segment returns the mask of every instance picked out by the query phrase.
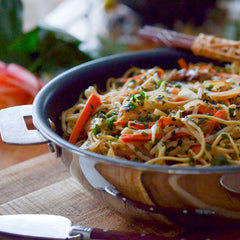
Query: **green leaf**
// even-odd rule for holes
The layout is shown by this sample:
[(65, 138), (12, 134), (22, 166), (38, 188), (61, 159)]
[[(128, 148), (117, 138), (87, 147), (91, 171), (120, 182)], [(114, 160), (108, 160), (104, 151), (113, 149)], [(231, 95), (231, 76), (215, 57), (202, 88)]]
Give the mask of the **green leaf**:
[(6, 45), (14, 41), (22, 32), (22, 4), (20, 0), (0, 0), (0, 10), (1, 22), (0, 26), (1, 36), (0, 40), (6, 44), (4, 45)]
[(21, 34), (9, 47), (9, 51), (17, 53), (23, 53), (26, 55), (31, 54), (37, 51), (38, 49), (39, 42), (38, 37), (40, 29), (38, 28), (35, 29), (25, 34)]
[(80, 41), (66, 33), (60, 31), (40, 29), (39, 36), (38, 60), (39, 60), (41, 64), (38, 70), (41, 71), (46, 71), (51, 72), (56, 74), (69, 68), (80, 64), (87, 61), (92, 60), (88, 55), (84, 53), (79, 50)]
[(224, 156), (220, 155), (218, 159), (211, 159), (211, 166), (218, 166), (225, 165), (229, 165), (229, 162), (228, 161)]
[(98, 124), (96, 124), (93, 130), (94, 135), (96, 135), (101, 132), (100, 127)]
[(84, 53), (79, 50), (80, 41), (67, 33), (61, 31), (45, 29), (40, 27), (38, 27), (27, 33), (20, 35), (12, 45), (10, 45), (9, 50), (12, 54), (14, 53), (22, 57), (16, 62), (22, 65), (31, 71), (36, 73), (39, 75), (46, 73), (50, 74), (52, 76), (56, 75), (72, 67), (80, 64), (87, 61), (92, 59)]
[(0, 31), (0, 58), (1, 60), (6, 62), (13, 61), (19, 57), (20, 56), (18, 56), (14, 54), (10, 54), (8, 50), (8, 46), (14, 42), (16, 38), (20, 36), (22, 33), (22, 4), (20, 0), (0, 0), (0, 14), (1, 18)]
[(70, 68), (92, 59), (91, 57), (80, 50), (80, 41), (71, 35), (63, 31), (56, 29), (49, 29), (44, 26), (37, 27), (31, 31), (24, 33), (22, 31), (22, 13), (23, 7), (20, 0), (0, 0), (0, 14), (1, 18), (0, 31), (0, 60), (1, 60), (7, 63), (14, 62), (28, 69), (41, 77), (43, 74), (47, 74), (50, 78)]

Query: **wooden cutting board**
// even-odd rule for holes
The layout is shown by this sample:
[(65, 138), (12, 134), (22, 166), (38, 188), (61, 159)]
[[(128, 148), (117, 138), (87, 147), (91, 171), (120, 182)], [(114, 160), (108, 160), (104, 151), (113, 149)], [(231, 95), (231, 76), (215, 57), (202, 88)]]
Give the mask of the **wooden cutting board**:
[[(169, 236), (170, 238), (186, 232), (186, 230), (176, 226), (172, 226), (160, 225), (156, 228), (147, 227), (138, 222), (128, 221), (104, 204), (95, 199), (77, 182), (73, 179), (59, 159), (56, 159), (54, 154), (50, 153), (46, 153), (41, 155), (0, 170), (0, 214), (17, 214), (38, 213), (62, 215), (71, 219), (74, 224), (90, 227), (94, 227), (111, 229), (123, 231), (147, 233), (152, 232), (158, 233), (161, 236)], [(227, 229), (215, 230), (210, 233), (215, 235), (216, 239), (237, 239), (236, 236), (240, 236), (240, 230)], [(198, 235), (200, 239), (207, 239), (202, 235), (206, 236), (207, 232), (201, 229)], [(0, 236), (0, 239), (14, 239), (12, 238)]]

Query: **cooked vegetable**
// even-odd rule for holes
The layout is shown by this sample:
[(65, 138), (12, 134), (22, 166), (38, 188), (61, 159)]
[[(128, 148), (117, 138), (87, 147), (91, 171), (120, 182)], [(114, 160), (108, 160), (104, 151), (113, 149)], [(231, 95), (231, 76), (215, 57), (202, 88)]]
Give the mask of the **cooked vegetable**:
[(73, 130), (69, 139), (69, 142), (74, 144), (77, 140), (78, 139), (80, 134), (84, 127), (84, 126), (89, 119), (90, 117), (96, 109), (101, 103), (101, 101), (100, 97), (93, 93), (89, 98), (79, 117)]

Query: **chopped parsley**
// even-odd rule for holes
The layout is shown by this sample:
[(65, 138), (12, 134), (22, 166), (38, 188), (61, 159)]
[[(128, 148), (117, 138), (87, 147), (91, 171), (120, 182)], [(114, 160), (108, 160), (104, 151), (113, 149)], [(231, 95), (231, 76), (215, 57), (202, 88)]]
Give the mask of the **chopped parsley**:
[(171, 135), (172, 137), (176, 135), (176, 133), (174, 129), (171, 133)]
[(134, 110), (138, 107), (136, 106), (142, 106), (144, 105), (144, 101), (146, 98), (145, 93), (143, 92), (140, 93), (135, 95), (130, 95), (130, 98), (128, 102), (124, 107), (124, 109), (128, 112), (132, 110)]
[(155, 98), (159, 100), (160, 100), (164, 98), (164, 96), (163, 95), (159, 95)]
[(140, 133), (144, 136), (149, 136), (147, 135), (149, 134), (144, 131), (143, 131)]
[(208, 152), (209, 151), (211, 150), (211, 145), (210, 144), (206, 144), (206, 148)]
[(215, 158), (211, 159), (211, 166), (218, 166), (227, 165), (230, 163), (228, 161), (224, 156), (220, 155), (218, 159), (213, 159)]
[(232, 108), (228, 108), (230, 116), (231, 117), (235, 116), (234, 115), (234, 110), (236, 109)]
[(194, 167), (196, 164), (196, 159), (195, 161), (194, 157), (191, 156), (189, 160), (189, 166)]
[(100, 130), (100, 126), (97, 124), (95, 124), (95, 126), (93, 130), (94, 135), (96, 135), (101, 132)]
[(225, 146), (226, 149), (230, 149), (231, 147), (231, 145), (227, 144)]
[(135, 110), (137, 106), (132, 102), (130, 100), (124, 107), (124, 108), (126, 111), (127, 112), (132, 111), (130, 110)]
[(116, 122), (116, 117), (114, 116), (106, 120), (106, 130), (109, 130), (113, 129), (114, 125), (115, 120)]
[(182, 87), (182, 85), (178, 84), (176, 85), (175, 86), (175, 87), (181, 89)]
[(137, 99), (137, 103), (141, 106), (145, 105), (144, 104), (144, 101), (146, 97), (144, 92), (139, 93), (141, 94), (136, 94), (135, 96)]
[(164, 80), (160, 80), (158, 83), (158, 88), (160, 88), (163, 81)]
[(227, 134), (221, 134), (221, 136), (223, 139), (227, 139), (228, 138)]
[(215, 87), (213, 86), (215, 85), (211, 84), (207, 87), (205, 88), (209, 91), (210, 91)]
[(120, 87), (124, 85), (124, 82), (122, 81), (116, 81), (115, 84), (117, 87)]
[(146, 93), (142, 92), (141, 93), (136, 95), (136, 98), (141, 101), (144, 101), (145, 99), (145, 94)]

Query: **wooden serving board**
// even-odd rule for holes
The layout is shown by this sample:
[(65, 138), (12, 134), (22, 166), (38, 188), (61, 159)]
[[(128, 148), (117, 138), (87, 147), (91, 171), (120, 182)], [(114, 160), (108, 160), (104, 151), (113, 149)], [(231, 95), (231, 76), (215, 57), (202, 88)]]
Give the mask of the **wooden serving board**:
[[(54, 154), (49, 153), (44, 154), (27, 160), (4, 169), (0, 170), (0, 214), (32, 214), (36, 213), (53, 214), (65, 216), (71, 219), (75, 225), (80, 225), (88, 227), (95, 227), (122, 231), (148, 233), (156, 233), (161, 236), (169, 236), (169, 239), (187, 231), (179, 227), (161, 225), (156, 228), (147, 227), (138, 222), (128, 221), (104, 204), (95, 199), (77, 182), (73, 179), (59, 159), (56, 159)], [(209, 232), (217, 238), (210, 239), (239, 239), (234, 237), (240, 236), (240, 230), (226, 229), (217, 230)], [(200, 230), (198, 235), (200, 239), (206, 239), (207, 232)], [(9, 237), (0, 237), (0, 239), (14, 239)], [(191, 236), (191, 233), (187, 233), (186, 236)]]

